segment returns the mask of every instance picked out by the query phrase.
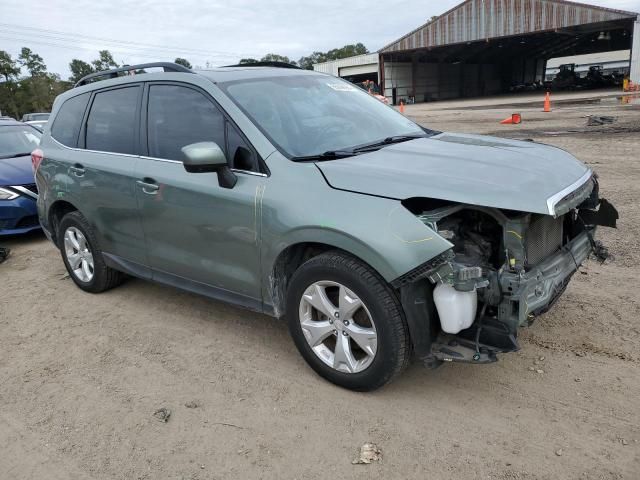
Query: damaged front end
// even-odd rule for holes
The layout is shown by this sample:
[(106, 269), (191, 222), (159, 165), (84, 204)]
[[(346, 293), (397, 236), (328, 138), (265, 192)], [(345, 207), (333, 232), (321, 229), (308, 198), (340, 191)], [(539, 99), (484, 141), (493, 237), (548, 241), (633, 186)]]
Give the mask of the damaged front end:
[(496, 354), (518, 350), (517, 333), (518, 328), (532, 323), (536, 316), (548, 310), (562, 294), (573, 275), (592, 253), (603, 262), (609, 254), (594, 237), (597, 226), (615, 227), (618, 214), (612, 205), (599, 197), (597, 177), (593, 176), (579, 188), (555, 200), (549, 215), (492, 208), (419, 198), (408, 199), (403, 204), (425, 224), (453, 244), (453, 248), (393, 282), (400, 291), (404, 309), (414, 340), (414, 351), (427, 365), (434, 366), (444, 361), (487, 363), (496, 361)]

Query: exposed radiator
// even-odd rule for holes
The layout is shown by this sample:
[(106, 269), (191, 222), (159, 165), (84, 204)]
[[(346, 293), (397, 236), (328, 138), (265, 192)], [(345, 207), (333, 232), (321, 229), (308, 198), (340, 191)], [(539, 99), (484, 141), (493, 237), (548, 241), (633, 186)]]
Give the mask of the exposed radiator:
[(544, 215), (534, 219), (527, 232), (525, 242), (527, 257), (527, 264), (532, 266), (536, 265), (549, 256), (557, 251), (562, 246), (563, 230), (563, 217), (555, 218)]

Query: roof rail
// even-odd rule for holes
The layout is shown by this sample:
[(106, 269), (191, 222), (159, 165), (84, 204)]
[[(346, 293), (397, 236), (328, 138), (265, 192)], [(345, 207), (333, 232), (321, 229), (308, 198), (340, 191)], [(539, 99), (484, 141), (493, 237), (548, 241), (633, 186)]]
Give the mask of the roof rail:
[(87, 84), (91, 80), (101, 77), (115, 78), (119, 76), (118, 73), (128, 72), (148, 68), (163, 68), (165, 72), (171, 72), (194, 73), (190, 69), (178, 64), (170, 62), (155, 62), (143, 64), (128, 65), (114, 69), (92, 73), (81, 78), (74, 86), (74, 88)]
[(297, 65), (293, 65), (289, 63), (276, 61), (260, 61), (256, 62), (231, 65), (226, 66), (223, 68), (236, 67), (267, 67), (282, 68), (297, 69), (301, 69)]

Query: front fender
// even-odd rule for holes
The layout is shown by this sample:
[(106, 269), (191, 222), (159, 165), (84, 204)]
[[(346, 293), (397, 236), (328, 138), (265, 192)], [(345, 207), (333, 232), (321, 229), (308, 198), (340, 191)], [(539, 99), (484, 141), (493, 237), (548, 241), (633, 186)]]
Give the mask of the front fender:
[(308, 196), (301, 199), (295, 206), (269, 202), (266, 198), (263, 213), (263, 271), (268, 278), (280, 253), (290, 246), (300, 243), (319, 243), (342, 249), (364, 261), (379, 273), (389, 283), (454, 246), (433, 231), (395, 200), (335, 190), (331, 190), (331, 195), (325, 195), (316, 202)]

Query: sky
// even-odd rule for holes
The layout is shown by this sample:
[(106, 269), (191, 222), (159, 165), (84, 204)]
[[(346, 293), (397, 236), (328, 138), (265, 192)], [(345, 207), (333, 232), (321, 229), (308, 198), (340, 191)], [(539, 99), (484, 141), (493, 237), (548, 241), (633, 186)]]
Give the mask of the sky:
[[(42, 56), (49, 70), (66, 78), (70, 75), (68, 64), (72, 58), (90, 61), (96, 58), (98, 50), (109, 49), (119, 63), (133, 64), (154, 61), (171, 61), (178, 56), (186, 58), (195, 66), (216, 66), (232, 64), (245, 57), (259, 58), (268, 53), (277, 53), (295, 60), (314, 51), (324, 51), (352, 43), (363, 42), (370, 51), (375, 51), (426, 22), (431, 16), (441, 14), (458, 4), (462, 0), (389, 0), (374, 2), (367, 0), (325, 0), (321, 1), (292, 0), (254, 1), (236, 0), (0, 0), (0, 50), (5, 50), (15, 57), (24, 45)], [(640, 0), (591, 0), (585, 3), (640, 13)]]

